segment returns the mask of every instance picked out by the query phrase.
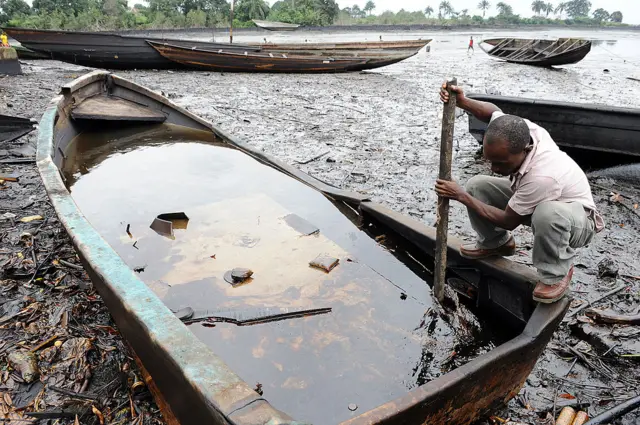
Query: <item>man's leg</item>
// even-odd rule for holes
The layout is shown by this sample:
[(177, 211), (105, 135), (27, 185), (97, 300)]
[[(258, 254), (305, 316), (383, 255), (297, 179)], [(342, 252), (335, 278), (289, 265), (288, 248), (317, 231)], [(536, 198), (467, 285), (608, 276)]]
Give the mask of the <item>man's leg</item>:
[(595, 234), (595, 224), (589, 217), (582, 204), (576, 202), (566, 203), (555, 201), (541, 203), (537, 206), (532, 216), (532, 228), (534, 233), (533, 264), (541, 278), (534, 291), (534, 300), (547, 303), (556, 301), (563, 297), (568, 290), (573, 271), (572, 263), (576, 253), (576, 249), (587, 245)]
[[(465, 186), (466, 191), (475, 198), (487, 204), (504, 210), (513, 194), (508, 179), (482, 175), (478, 175), (470, 179)], [(509, 232), (496, 226), (490, 222), (482, 218), (468, 208), (469, 218), (472, 226), (478, 235), (477, 242), (478, 247), (490, 249), (499, 247), (505, 244), (510, 238)]]

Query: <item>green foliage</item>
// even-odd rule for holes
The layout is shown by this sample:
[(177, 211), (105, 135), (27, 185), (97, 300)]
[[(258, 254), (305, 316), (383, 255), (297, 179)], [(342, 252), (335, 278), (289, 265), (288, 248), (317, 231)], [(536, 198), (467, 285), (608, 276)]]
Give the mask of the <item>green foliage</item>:
[(434, 10), (431, 6), (427, 6), (424, 11), (424, 14), (428, 16), (429, 18), (433, 14)]
[(491, 5), (489, 1), (487, 0), (484, 0), (480, 1), (477, 7), (483, 11), (483, 16), (482, 16), (484, 19), (487, 10), (489, 9)]
[(619, 11), (614, 11), (616, 12), (611, 13), (610, 18), (612, 22), (621, 23), (622, 23), (623, 18), (623, 14)]
[(591, 6), (591, 2), (588, 0), (573, 0), (566, 2), (565, 7), (567, 15), (572, 18), (583, 17), (587, 17), (589, 13)]
[(499, 12), (499, 17), (508, 17), (513, 16), (513, 10), (512, 6), (504, 2), (498, 2), (496, 6)]
[(250, 21), (253, 19), (264, 20), (268, 15), (270, 10), (268, 5), (262, 0), (239, 0), (236, 6), (236, 10), (235, 14), (236, 18), (243, 22)]
[(534, 0), (532, 3), (531, 8), (533, 12), (537, 15), (540, 15), (543, 10), (546, 10), (546, 3), (542, 0)]

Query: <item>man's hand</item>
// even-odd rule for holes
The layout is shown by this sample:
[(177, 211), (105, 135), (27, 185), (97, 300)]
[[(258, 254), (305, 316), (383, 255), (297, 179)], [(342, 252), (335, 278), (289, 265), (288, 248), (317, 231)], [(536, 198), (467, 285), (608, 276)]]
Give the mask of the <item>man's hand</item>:
[[(457, 97), (457, 103), (462, 103), (465, 99), (464, 92), (462, 88), (458, 86), (451, 86), (451, 90), (456, 93)], [(440, 92), (440, 98), (443, 103), (447, 103), (450, 97), (447, 88), (447, 82), (445, 81), (442, 86)]]
[(453, 181), (442, 180), (438, 179), (436, 182), (435, 189), (436, 192), (439, 196), (455, 200), (462, 202), (467, 196), (467, 192), (459, 185)]

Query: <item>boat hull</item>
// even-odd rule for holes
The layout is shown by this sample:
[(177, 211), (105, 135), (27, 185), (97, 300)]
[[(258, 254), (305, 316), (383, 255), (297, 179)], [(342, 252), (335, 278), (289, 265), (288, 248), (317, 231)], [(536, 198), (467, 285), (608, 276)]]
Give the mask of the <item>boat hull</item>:
[(266, 30), (273, 31), (293, 31), (299, 28), (301, 26), (297, 24), (291, 24), (282, 22), (268, 21), (257, 20), (253, 20), (254, 24), (258, 27)]
[(149, 42), (159, 53), (169, 60), (173, 61), (190, 68), (219, 72), (254, 72), (277, 73), (324, 73), (345, 72), (359, 70), (368, 63), (368, 58), (343, 58), (333, 59), (317, 56), (304, 56), (300, 55), (292, 56), (280, 53), (250, 53), (240, 54), (222, 51), (214, 51), (199, 49), (190, 49), (168, 44)]
[(29, 133), (35, 129), (35, 122), (31, 120), (24, 118), (5, 115), (0, 115), (0, 142), (9, 142), (17, 139)]
[[(506, 40), (505, 46), (505, 39), (490, 39), (481, 41), (480, 46), (488, 55), (512, 63), (524, 64), (542, 67), (548, 67), (574, 64), (582, 60), (591, 50), (591, 42), (586, 40), (561, 39), (557, 41), (547, 40), (538, 40), (516, 39)], [(564, 44), (572, 42), (578, 46), (546, 56), (542, 53), (546, 51), (554, 52), (555, 43), (559, 44), (556, 48), (561, 49)], [(528, 44), (536, 43), (536, 50), (531, 50), (531, 53), (524, 52), (518, 53), (518, 48), (525, 47)], [(488, 51), (483, 48), (482, 44), (488, 44), (493, 47)], [(565, 47), (571, 47), (571, 43), (569, 45)], [(513, 47), (509, 47), (510, 43)]]
[[(622, 108), (597, 105), (580, 104), (492, 95), (470, 94), (469, 98), (493, 103), (506, 113), (519, 116), (530, 120), (538, 124), (547, 130), (558, 145), (562, 147), (590, 151), (594, 151), (640, 158), (640, 109)], [(488, 125), (470, 115), (469, 120), (469, 131), (481, 143)]]
[[(87, 99), (109, 94), (110, 101), (129, 101), (138, 109), (148, 107), (156, 116), (158, 111), (166, 115), (166, 123), (209, 132), (234, 148), (326, 196), (338, 207), (357, 213), (361, 220), (404, 242), (418, 257), (433, 258), (435, 250), (435, 229), (369, 201), (365, 196), (332, 187), (230, 136), (158, 94), (107, 72), (95, 71), (66, 85), (42, 118), (39, 126), (37, 164), (48, 194), (62, 224), (70, 235), (83, 264), (111, 312), (120, 330), (130, 343), (179, 421), (184, 425), (202, 423), (252, 425), (268, 423), (301, 424), (273, 407), (235, 374), (174, 315), (101, 237), (78, 208), (62, 180), (60, 171), (67, 159), (64, 153), (81, 130), (72, 117), (73, 109)], [(462, 258), (459, 252), (460, 241), (450, 237), (448, 253), (449, 272), (459, 275), (472, 274), (476, 279), (469, 282), (477, 289), (476, 305), (493, 316), (508, 318), (502, 323), (516, 327), (514, 338), (459, 368), (411, 391), (404, 396), (362, 414), (344, 423), (363, 424), (446, 423), (452, 425), (468, 425), (515, 395), (523, 384), (568, 308), (569, 298), (551, 305), (536, 305), (530, 297), (537, 277), (528, 267), (500, 258), (470, 262)], [(101, 125), (97, 120), (92, 127)]]
[[(170, 69), (181, 68), (180, 64), (170, 61), (161, 55), (146, 42), (146, 38), (105, 33), (98, 33), (10, 28), (4, 28), (8, 35), (18, 41), (26, 48), (46, 55), (52, 59), (84, 66), (109, 69)], [(194, 47), (218, 49), (259, 51), (261, 48), (221, 43), (210, 43), (194, 41), (176, 40), (168, 40), (174, 43), (190, 47)], [(150, 39), (160, 42), (168, 41), (163, 39)]]
[(417, 51), (429, 43), (431, 39), (425, 40), (401, 40), (395, 41), (353, 42), (317, 43), (283, 43), (279, 44), (267, 43), (256, 45), (265, 51), (275, 50), (280, 51), (309, 50), (332, 51), (359, 51), (384, 52), (389, 50), (398, 51), (404, 50)]

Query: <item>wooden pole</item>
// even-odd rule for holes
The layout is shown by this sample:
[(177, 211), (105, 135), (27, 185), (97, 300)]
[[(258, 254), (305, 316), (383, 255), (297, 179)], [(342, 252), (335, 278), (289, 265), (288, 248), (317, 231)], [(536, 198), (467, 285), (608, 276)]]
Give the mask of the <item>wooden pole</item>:
[(230, 19), (230, 44), (232, 44), (233, 40), (233, 30), (234, 10), (234, 0), (231, 0)]
[[(447, 261), (447, 248), (449, 205), (449, 198), (438, 197), (436, 244), (435, 268), (434, 281), (434, 292), (438, 301), (442, 304), (445, 294), (444, 290)], [(439, 179), (444, 180), (451, 180), (452, 153), (456, 103), (456, 94), (449, 87), (457, 85), (457, 81), (454, 77), (451, 81), (447, 82), (447, 89), (449, 94), (449, 98), (448, 102), (444, 104), (442, 123), (439, 175)]]

